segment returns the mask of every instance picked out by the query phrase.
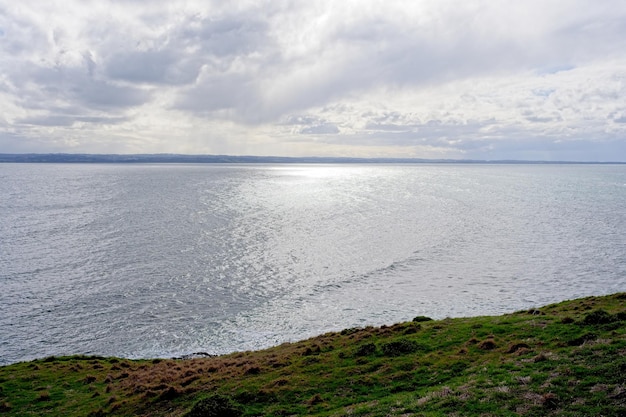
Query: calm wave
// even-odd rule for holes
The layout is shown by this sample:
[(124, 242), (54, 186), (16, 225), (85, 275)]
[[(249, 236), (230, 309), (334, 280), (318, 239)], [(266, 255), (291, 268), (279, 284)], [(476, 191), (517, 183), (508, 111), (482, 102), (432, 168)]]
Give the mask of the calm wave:
[(175, 356), (198, 351), (220, 354), (237, 350), (255, 349), (347, 327), (388, 324), (423, 315), (434, 317), (498, 314), (576, 297), (626, 291), (626, 166), (574, 165), (88, 165), (1, 164), (0, 173), (0, 364), (53, 355), (84, 353), (136, 357)]

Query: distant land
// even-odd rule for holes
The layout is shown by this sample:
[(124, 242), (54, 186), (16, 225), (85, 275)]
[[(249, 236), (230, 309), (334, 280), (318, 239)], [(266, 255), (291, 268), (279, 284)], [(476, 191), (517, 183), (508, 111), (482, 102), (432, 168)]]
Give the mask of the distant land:
[(433, 163), (442, 164), (604, 164), (609, 165), (626, 164), (626, 162), (601, 162), (551, 161), (503, 160), (478, 160), (444, 159), (396, 158), (364, 158), (342, 157), (295, 157), (261, 156), (204, 155), (166, 154), (85, 154), (51, 153), (39, 154), (35, 153), (23, 154), (0, 154), (0, 163), (306, 163), (317, 164), (350, 163), (407, 164)]

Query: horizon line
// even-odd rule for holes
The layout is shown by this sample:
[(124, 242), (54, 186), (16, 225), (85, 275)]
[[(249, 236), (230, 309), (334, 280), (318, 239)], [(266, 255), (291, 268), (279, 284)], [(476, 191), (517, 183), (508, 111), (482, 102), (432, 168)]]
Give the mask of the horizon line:
[(65, 152), (53, 153), (32, 153), (0, 153), (0, 163), (20, 162), (27, 163), (179, 163), (316, 163), (452, 163), (469, 164), (474, 163), (499, 164), (626, 164), (626, 161), (600, 161), (550, 160), (498, 159), (465, 159), (443, 158), (391, 157), (358, 157), (336, 156), (283, 156), (269, 155), (265, 156), (255, 155), (201, 154), (155, 153), (112, 154), (102, 153), (69, 153)]

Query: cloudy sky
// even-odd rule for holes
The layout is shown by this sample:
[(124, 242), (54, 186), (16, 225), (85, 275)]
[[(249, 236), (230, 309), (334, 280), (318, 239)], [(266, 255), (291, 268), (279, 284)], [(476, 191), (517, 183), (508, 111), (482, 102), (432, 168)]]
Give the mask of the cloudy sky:
[(167, 153), (300, 156), (327, 156), (626, 161), (626, 2), (622, 0), (537, 0), (515, 1), (386, 0), (332, 1), (87, 0), (0, 0), (0, 153), (45, 152), (94, 153)]

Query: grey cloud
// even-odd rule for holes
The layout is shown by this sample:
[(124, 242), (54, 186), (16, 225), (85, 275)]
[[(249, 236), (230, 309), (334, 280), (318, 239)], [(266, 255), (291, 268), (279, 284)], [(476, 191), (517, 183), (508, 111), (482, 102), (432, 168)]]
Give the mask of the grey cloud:
[[(548, 67), (543, 67), (536, 70), (537, 74), (542, 75), (550, 74), (554, 74), (565, 71), (569, 71), (576, 68), (574, 67), (576, 66), (563, 64), (564, 65), (556, 65)], [(536, 90), (536, 94), (542, 96), (548, 96), (554, 91), (546, 90)]]
[(386, 112), (382, 114), (373, 114), (363, 115), (368, 120), (365, 126), (365, 130), (388, 132), (408, 132), (417, 130), (422, 124), (419, 118), (411, 115), (403, 114), (399, 112)]
[[(490, 36), (475, 27), (477, 23), (468, 17), (473, 9), (464, 9), (441, 22), (420, 28), (399, 24), (388, 17), (358, 18), (327, 29), (323, 34), (324, 43), (319, 50), (311, 49), (308, 57), (290, 56), (278, 48), (278, 32), (270, 32), (263, 15), (244, 14), (219, 19), (195, 18), (188, 20), (188, 28), (175, 35), (177, 46), (197, 46), (207, 67), (217, 74), (198, 81), (197, 89), (184, 90), (175, 107), (204, 114), (222, 108), (231, 109), (230, 116), (247, 123), (275, 122), (287, 113), (322, 105), (381, 86), (425, 86), (477, 75), (481, 76), (506, 71), (521, 71), (538, 68), (552, 68), (551, 72), (570, 69), (577, 58), (593, 52), (591, 46), (579, 53), (562, 46), (558, 24), (541, 39), (525, 39), (521, 34), (509, 33), (499, 36), (497, 32)], [(229, 82), (235, 56), (237, 64), (237, 76), (242, 84), (238, 85)], [(480, 24), (497, 26), (498, 22), (479, 17)], [(599, 28), (593, 35), (594, 39), (605, 35)], [(581, 27), (585, 22), (575, 21), (570, 27)], [(229, 94), (220, 85), (225, 78)], [(550, 94), (548, 88), (536, 94)], [(279, 17), (289, 19), (288, 13)], [(393, 128), (394, 122), (386, 127)], [(560, 49), (552, 50), (555, 45)]]
[[(409, 27), (379, 18), (367, 20), (354, 20), (338, 29), (333, 35), (332, 43), (344, 49), (349, 59), (337, 64), (337, 72), (318, 85), (319, 94), (325, 94), (327, 99), (381, 85), (407, 85), (420, 86), (473, 76), (481, 76), (508, 71), (519, 72), (535, 68), (551, 68), (553, 72), (572, 69), (573, 65), (569, 63), (587, 59), (591, 56), (602, 57), (604, 53), (597, 53), (595, 45), (599, 39), (603, 39), (605, 49), (621, 54), (624, 49), (607, 39), (626, 39), (626, 31), (615, 30), (604, 32), (599, 22), (588, 35), (587, 43), (582, 46), (571, 44), (571, 39), (561, 37), (558, 20), (539, 38), (517, 34), (513, 31), (498, 33), (495, 28), (500, 22), (472, 15), (468, 9), (430, 27)], [(570, 27), (582, 31), (587, 22), (583, 20), (572, 23)], [(477, 24), (495, 27), (490, 37)]]
[(578, 57), (584, 59), (602, 56), (623, 56), (621, 52), (626, 48), (626, 22), (624, 18), (626, 14), (626, 9), (621, 2), (612, 2), (609, 9), (593, 7), (586, 16), (582, 12), (579, 20), (556, 30), (553, 34), (553, 42), (568, 47), (554, 50), (556, 53), (562, 56)]
[(218, 74), (201, 80), (198, 85), (188, 88), (181, 96), (176, 103), (175, 107), (179, 109), (189, 110), (201, 114), (236, 108), (243, 109), (247, 102), (255, 101), (255, 87), (250, 78), (244, 75), (234, 74)]
[(320, 119), (316, 117), (311, 116), (297, 115), (290, 115), (285, 121), (283, 124), (286, 125), (311, 125), (316, 124), (320, 122)]
[(535, 89), (532, 91), (533, 95), (540, 97), (548, 97), (554, 93), (557, 90), (553, 88), (550, 88), (546, 89)]
[(193, 112), (204, 115), (217, 111), (228, 109), (231, 117), (238, 121), (248, 123), (256, 123), (264, 119), (264, 106), (261, 89), (264, 80), (273, 76), (270, 69), (278, 67), (282, 63), (270, 61), (275, 55), (275, 41), (270, 38), (268, 32), (269, 26), (257, 16), (244, 14), (234, 17), (225, 17), (217, 19), (203, 18), (192, 18), (186, 23), (186, 27), (173, 33), (170, 47), (196, 49), (194, 65), (203, 66), (203, 73), (196, 77), (194, 86), (180, 90), (174, 108)]
[[(94, 79), (88, 75), (86, 69), (68, 68), (53, 68), (36, 66), (27, 71), (27, 75), (16, 79), (20, 79), (21, 87), (25, 94), (22, 98), (23, 105), (27, 107), (36, 108), (51, 102), (62, 100), (69, 104), (79, 103), (89, 108), (107, 110), (122, 109), (139, 105), (144, 103), (148, 100), (150, 95), (147, 91), (131, 86), (119, 86), (105, 80)], [(27, 89), (26, 85), (32, 81), (37, 88), (33, 91)]]
[(336, 134), (340, 132), (339, 128), (335, 125), (331, 123), (323, 123), (323, 124), (305, 127), (300, 130), (300, 133), (305, 135), (310, 134), (324, 134), (322, 135), (331, 134)]
[(136, 51), (130, 52), (126, 51), (114, 54), (106, 63), (106, 74), (113, 79), (119, 79), (131, 82), (166, 84), (184, 84), (192, 82), (196, 79), (200, 68), (200, 63), (194, 60), (188, 59), (168, 50), (162, 51)]
[(247, 54), (256, 53), (270, 44), (267, 34), (268, 25), (252, 15), (242, 14), (243, 15), (211, 18), (191, 16), (184, 19), (171, 29), (152, 40), (157, 46), (152, 49), (125, 50), (116, 52), (106, 59), (106, 74), (112, 78), (132, 82), (166, 84), (188, 84), (196, 80), (203, 65), (219, 72), (228, 72), (234, 59), (245, 59)]
[(340, 133), (340, 130), (336, 124), (319, 117), (307, 115), (291, 115), (286, 118), (286, 120), (280, 124), (288, 126), (299, 126), (300, 128), (298, 132), (304, 135), (327, 135)]
[(526, 121), (527, 120), (534, 123), (547, 123), (551, 122), (555, 120), (555, 118), (551, 117), (545, 117), (533, 116), (530, 116), (526, 117)]
[(78, 122), (90, 123), (95, 124), (119, 124), (129, 120), (129, 118), (124, 116), (118, 117), (114, 117), (106, 116), (108, 117), (88, 116), (79, 116), (74, 119)]
[(70, 126), (74, 124), (75, 120), (71, 117), (54, 115), (48, 116), (40, 116), (23, 118), (18, 120), (18, 123), (21, 124), (43, 126)]
[(101, 109), (105, 109), (126, 108), (136, 106), (145, 103), (149, 98), (149, 93), (140, 89), (129, 87), (124, 87), (113, 85), (105, 81), (89, 80), (85, 82), (76, 84), (71, 90), (71, 95), (86, 104)]
[[(462, 149), (469, 147), (478, 146), (472, 140), (482, 138), (481, 130), (493, 125), (494, 121), (490, 120), (463, 123), (451, 123), (439, 120), (432, 120), (423, 124), (408, 126), (403, 130), (365, 130), (348, 136), (351, 142), (371, 146), (414, 146), (418, 145), (422, 146), (445, 147), (453, 149)], [(346, 139), (343, 135), (337, 135), (325, 139), (330, 143), (340, 143)]]
[(399, 132), (405, 132), (411, 130), (411, 126), (398, 124), (384, 123), (380, 123), (368, 122), (365, 127), (366, 130), (380, 131)]
[[(506, 40), (493, 39), (489, 41), (473, 37), (469, 32), (467, 36), (450, 39), (443, 39), (432, 38), (428, 35), (415, 31), (407, 35), (406, 28), (399, 27), (392, 22), (378, 23), (380, 37), (373, 39), (371, 43), (355, 42), (352, 32), (353, 28), (345, 28), (343, 33), (338, 34), (337, 42), (343, 42), (347, 50), (355, 55), (343, 65), (341, 79), (333, 85), (348, 90), (358, 90), (376, 85), (426, 85), (478, 73), (488, 73), (506, 64), (519, 66), (522, 62), (521, 56), (509, 64), (502, 57), (507, 56), (516, 57), (515, 51), (519, 46), (509, 44)], [(357, 22), (354, 30), (361, 31), (361, 25), (367, 26), (367, 22)]]
[(35, 48), (38, 48), (47, 44), (47, 35), (43, 29), (33, 26), (29, 20), (19, 15), (12, 14), (4, 7), (0, 6), (0, 27), (3, 33), (1, 37), (0, 48), (5, 58), (10, 56), (21, 57), (27, 54)]
[(84, 116), (61, 114), (52, 114), (45, 116), (28, 117), (26, 118), (18, 119), (18, 123), (23, 125), (52, 126), (64, 126), (66, 127), (71, 126), (77, 123), (103, 124), (109, 125), (123, 123), (129, 119), (125, 117), (108, 117)]
[(248, 15), (243, 15), (216, 19), (207, 18), (191, 19), (179, 33), (179, 41), (183, 44), (199, 46), (203, 53), (220, 57), (236, 55), (244, 55), (258, 50), (269, 42), (267, 31), (268, 27), (266, 23), (256, 17)]
[[(400, 149), (416, 146), (424, 146), (441, 150), (447, 154), (463, 155), (466, 159), (516, 160), (574, 161), (623, 161), (622, 155), (626, 154), (626, 142), (619, 135), (606, 137), (601, 139), (578, 136), (571, 137), (566, 140), (557, 135), (552, 136), (536, 135), (508, 126), (497, 127), (492, 121), (470, 123), (466, 125), (447, 125), (443, 122), (428, 123), (419, 130), (399, 132), (362, 132), (346, 135), (329, 135), (316, 137), (316, 141), (331, 144), (341, 144), (350, 143), (356, 146), (396, 146)], [(489, 134), (483, 133), (486, 126), (491, 128)]]

